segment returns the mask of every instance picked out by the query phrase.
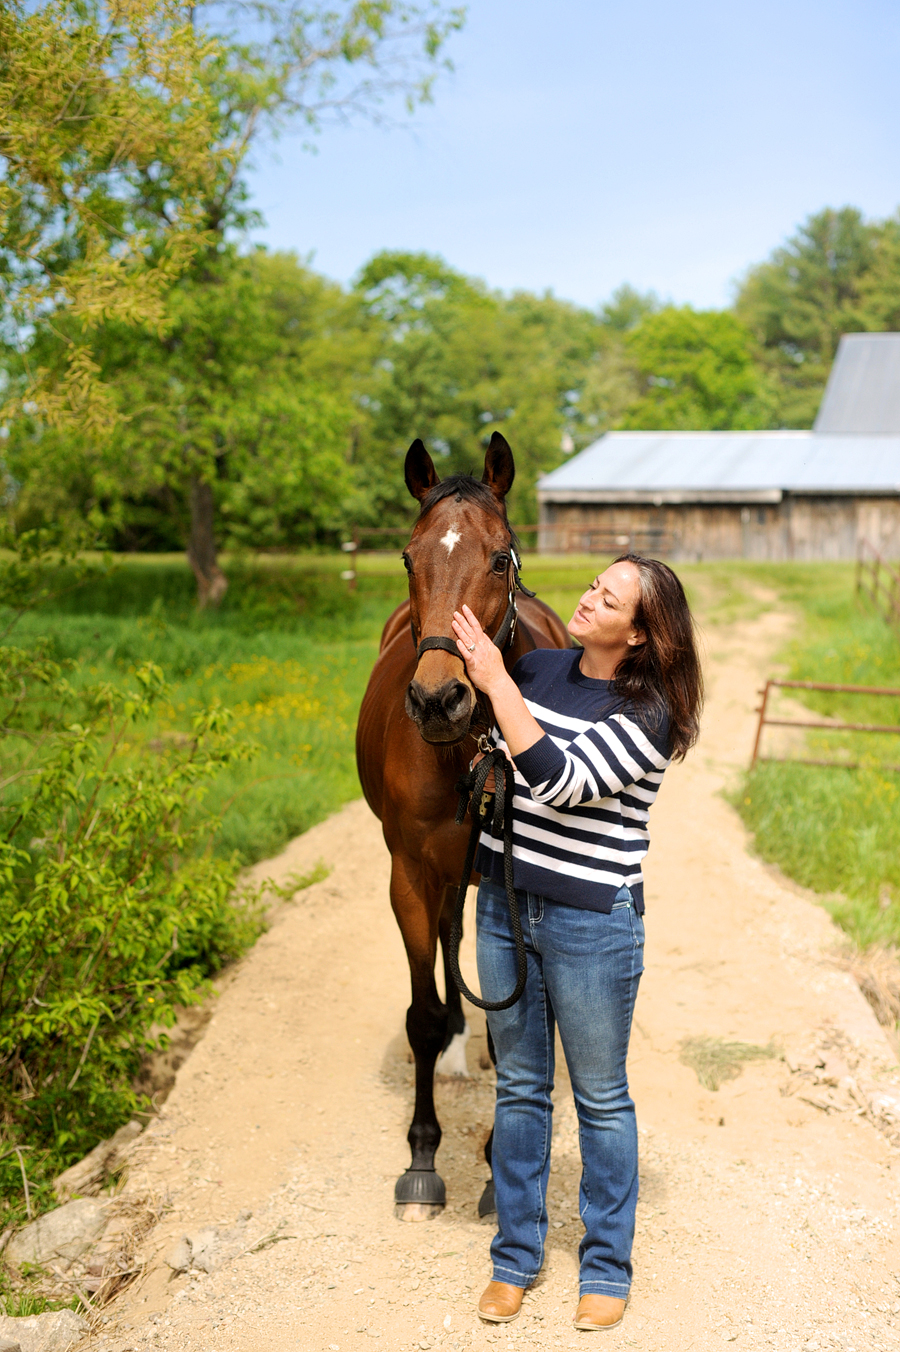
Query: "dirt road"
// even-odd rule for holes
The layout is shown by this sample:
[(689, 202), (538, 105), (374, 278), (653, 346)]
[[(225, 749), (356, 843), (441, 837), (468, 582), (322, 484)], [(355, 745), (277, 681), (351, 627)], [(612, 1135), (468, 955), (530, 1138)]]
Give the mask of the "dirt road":
[[(548, 1262), (517, 1323), (496, 1329), (479, 1323), (472, 1306), (487, 1279), (490, 1228), (475, 1217), (485, 1175), (481, 1152), (492, 1116), (492, 1073), (480, 1066), (485, 1049), (483, 1019), (472, 1014), (468, 1080), (441, 1078), (437, 1098), (445, 1138), (437, 1161), (449, 1189), (447, 1213), (427, 1225), (403, 1225), (393, 1218), (393, 1182), (405, 1166), (413, 1081), (403, 1027), (408, 996), (405, 960), (387, 901), (388, 862), (377, 824), (359, 801), (299, 839), (260, 872), (280, 879), (324, 859), (332, 874), (281, 909), (273, 926), (225, 984), (205, 1035), (181, 1070), (160, 1118), (148, 1131), (128, 1187), (168, 1195), (172, 1209), (146, 1242), (147, 1275), (113, 1307), (91, 1351), (153, 1348), (202, 1352), (350, 1352), (378, 1339), (384, 1348), (574, 1347), (598, 1337), (569, 1327), (577, 1296), (577, 1136), (564, 1069), (559, 1072)], [(838, 936), (821, 907), (748, 855), (742, 824), (720, 793), (751, 747), (755, 690), (789, 621), (772, 616), (715, 634), (704, 737), (686, 765), (670, 770), (651, 819), (645, 975), (637, 1009), (630, 1070), (641, 1130), (642, 1176), (633, 1293), (625, 1321), (605, 1342), (659, 1352), (718, 1347), (861, 1350), (896, 1346), (900, 1291), (897, 1235), (898, 1154), (852, 1095), (879, 1073), (890, 1082), (893, 1054), (854, 983), (833, 958)], [(690, 1036), (776, 1044), (789, 1055), (753, 1061), (716, 1091), (704, 1088), (678, 1054)], [(162, 1259), (180, 1237), (211, 1225), (228, 1229), (221, 1253), (233, 1256), (210, 1274), (173, 1275)]]

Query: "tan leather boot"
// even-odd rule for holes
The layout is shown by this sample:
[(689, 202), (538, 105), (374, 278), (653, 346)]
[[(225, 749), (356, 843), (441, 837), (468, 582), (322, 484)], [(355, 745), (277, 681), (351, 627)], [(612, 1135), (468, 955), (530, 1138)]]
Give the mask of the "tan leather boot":
[(525, 1289), (508, 1284), (490, 1281), (477, 1304), (477, 1312), (483, 1320), (493, 1323), (503, 1323), (512, 1321), (519, 1316)]
[(623, 1317), (626, 1304), (625, 1300), (598, 1294), (589, 1293), (581, 1296), (574, 1320), (574, 1328), (585, 1331), (609, 1329), (620, 1323)]

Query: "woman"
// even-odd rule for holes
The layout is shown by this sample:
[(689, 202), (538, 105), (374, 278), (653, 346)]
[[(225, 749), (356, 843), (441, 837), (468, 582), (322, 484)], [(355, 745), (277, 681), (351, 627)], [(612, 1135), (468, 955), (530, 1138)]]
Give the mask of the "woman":
[[(629, 1290), (638, 1178), (637, 1128), (626, 1076), (626, 1060), (635, 995), (643, 966), (643, 892), (641, 861), (648, 848), (647, 815), (668, 764), (686, 753), (696, 739), (703, 688), (691, 616), (681, 584), (667, 565), (631, 554), (622, 556), (596, 578), (581, 598), (567, 629), (581, 648), (532, 651), (508, 675), (499, 652), (467, 606), (453, 617), (454, 635), (472, 681), (490, 698), (495, 717), (494, 739), (515, 763), (513, 872), (528, 953), (528, 979), (522, 999), (510, 1009), (487, 1015), (498, 1064), (492, 1165), (499, 1227), (491, 1247), (494, 1274), (477, 1307), (482, 1319), (496, 1323), (514, 1320), (542, 1265), (547, 1227), (546, 1192), (550, 1160), (555, 1027), (560, 1029), (579, 1120), (582, 1169), (579, 1210), (586, 1229), (580, 1248), (580, 1298), (574, 1326), (591, 1330), (612, 1327), (622, 1319)], [(503, 881), (502, 844), (484, 833), (475, 866), (482, 875), (477, 912), (477, 959), (483, 997), (502, 1000), (515, 985), (516, 959)]]

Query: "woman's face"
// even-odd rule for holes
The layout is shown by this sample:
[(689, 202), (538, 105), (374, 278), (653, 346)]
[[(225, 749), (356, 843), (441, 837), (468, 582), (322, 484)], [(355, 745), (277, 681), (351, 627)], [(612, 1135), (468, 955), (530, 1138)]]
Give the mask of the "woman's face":
[(586, 648), (597, 647), (608, 651), (619, 650), (623, 656), (626, 648), (645, 642), (645, 634), (634, 627), (634, 617), (640, 594), (640, 581), (637, 568), (632, 563), (620, 562), (612, 565), (596, 577), (582, 596), (567, 628), (570, 635)]

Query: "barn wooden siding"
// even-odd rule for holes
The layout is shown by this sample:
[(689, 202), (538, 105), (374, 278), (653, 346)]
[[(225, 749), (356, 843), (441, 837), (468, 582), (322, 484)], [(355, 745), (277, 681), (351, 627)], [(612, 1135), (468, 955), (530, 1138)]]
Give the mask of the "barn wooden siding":
[(785, 493), (778, 502), (728, 502), (610, 503), (541, 501), (539, 519), (538, 547), (541, 553), (612, 552), (629, 547), (662, 554), (674, 561), (746, 559), (774, 561), (797, 560), (853, 560), (860, 542), (866, 538), (885, 558), (900, 558), (900, 495), (806, 495)]

